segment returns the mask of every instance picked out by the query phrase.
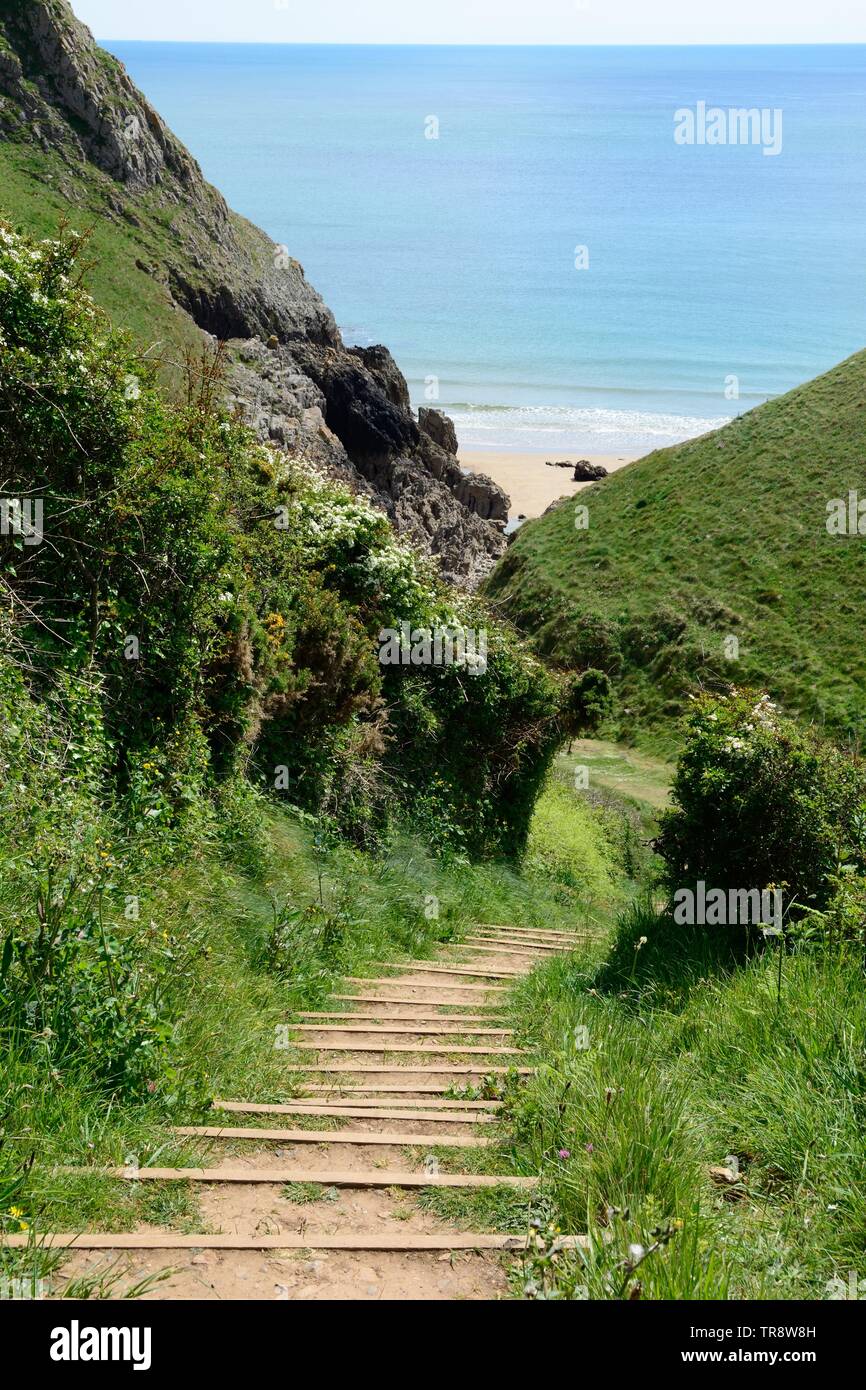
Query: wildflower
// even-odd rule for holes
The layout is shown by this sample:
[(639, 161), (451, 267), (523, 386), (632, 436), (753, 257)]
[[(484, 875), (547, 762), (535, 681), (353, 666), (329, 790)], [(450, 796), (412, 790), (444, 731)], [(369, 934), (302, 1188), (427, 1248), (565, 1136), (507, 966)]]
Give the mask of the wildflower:
[(558, 1157), (563, 1160), (569, 1159), (572, 1155), (568, 1149), (560, 1149), (558, 1152)]
[(28, 1223), (22, 1219), (24, 1214), (23, 1209), (14, 1205), (9, 1210), (9, 1215), (18, 1223), (18, 1227), (21, 1232), (26, 1232), (29, 1228)]

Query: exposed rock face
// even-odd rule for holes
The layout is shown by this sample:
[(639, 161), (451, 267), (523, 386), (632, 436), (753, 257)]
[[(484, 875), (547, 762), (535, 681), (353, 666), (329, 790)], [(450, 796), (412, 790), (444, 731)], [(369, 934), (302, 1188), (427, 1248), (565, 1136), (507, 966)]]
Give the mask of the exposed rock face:
[(499, 524), (508, 517), (508, 496), (484, 475), (465, 476), (456, 459), (456, 437), (452, 423), (438, 411), (423, 409), (415, 421), (405, 380), (386, 347), (345, 348), (332, 314), (286, 249), (229, 209), (219, 192), (204, 180), (200, 167), (130, 80), (122, 64), (98, 48), (65, 0), (4, 0), (0, 21), (0, 137), (60, 154), (68, 166), (70, 182), (94, 216), (123, 217), (132, 227), (157, 211), (171, 213), (161, 264), (141, 263), (139, 268), (163, 283), (177, 305), (205, 332), (231, 343), (230, 400), (245, 411), (263, 438), (304, 455), (373, 498), (386, 510), (398, 528), (438, 558), (450, 580), (473, 586), (487, 573), (506, 546)]
[(408, 386), (391, 354), (387, 348), (380, 345), (365, 347), (352, 347), (347, 350), (360, 360), (379, 385), (390, 402), (400, 410), (407, 413), (411, 410)]
[(406, 385), (386, 348), (347, 350), (296, 344), (271, 350), (257, 339), (231, 343), (231, 401), (242, 408), (259, 435), (319, 464), (332, 475), (352, 483), (384, 509), (399, 530), (438, 558), (444, 575), (452, 582), (474, 588), (506, 547), (500, 526), (489, 523), (507, 518), (508, 498), (496, 484), (478, 475), (465, 476), (454, 458), (420, 433), (411, 413), (393, 402), (409, 396)]
[(442, 412), (436, 409), (427, 407), (420, 407), (418, 413), (419, 428), (430, 437), (439, 447), (447, 452), (456, 456), (458, 451), (458, 444), (455, 427), (451, 419)]
[(373, 497), (373, 491), (358, 475), (339, 439), (325, 423), (325, 398), (312, 380), (301, 371), (287, 348), (268, 349), (258, 338), (232, 341), (229, 345), (228, 401), (241, 412), (263, 441), (272, 443), (315, 464), (328, 473)]
[(510, 498), (498, 484), (486, 474), (474, 472), (464, 476), (461, 483), (455, 490), (463, 502), (473, 513), (486, 520), (501, 522), (507, 522), (510, 502)]

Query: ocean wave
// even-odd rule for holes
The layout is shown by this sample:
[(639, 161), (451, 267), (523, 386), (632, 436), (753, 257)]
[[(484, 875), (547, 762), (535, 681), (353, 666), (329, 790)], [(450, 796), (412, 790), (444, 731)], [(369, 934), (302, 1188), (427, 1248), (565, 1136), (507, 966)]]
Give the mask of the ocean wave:
[(453, 419), (461, 448), (468, 449), (543, 450), (556, 448), (564, 452), (632, 452), (668, 446), (698, 436), (728, 423), (732, 416), (697, 416), (667, 412), (555, 406), (474, 406), (441, 403), (441, 408)]

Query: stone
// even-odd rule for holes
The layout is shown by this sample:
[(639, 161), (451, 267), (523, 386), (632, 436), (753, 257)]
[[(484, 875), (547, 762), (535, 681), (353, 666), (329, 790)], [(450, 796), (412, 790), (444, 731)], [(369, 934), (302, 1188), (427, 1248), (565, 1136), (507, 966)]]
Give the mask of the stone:
[(574, 466), (573, 481), (596, 481), (607, 476), (607, 470), (604, 466), (597, 464), (593, 464), (588, 460), (584, 459), (578, 461)]
[(420, 407), (418, 411), (418, 418), (419, 428), (433, 440), (441, 449), (450, 454), (456, 456), (458, 452), (458, 444), (455, 427), (452, 420), (438, 409), (427, 407)]

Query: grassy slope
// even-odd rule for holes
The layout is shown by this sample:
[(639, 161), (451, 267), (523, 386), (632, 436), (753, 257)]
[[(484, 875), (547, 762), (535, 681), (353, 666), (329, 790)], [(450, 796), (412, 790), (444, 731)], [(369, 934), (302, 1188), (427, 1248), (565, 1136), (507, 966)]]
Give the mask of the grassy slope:
[[(64, 221), (75, 231), (92, 231), (86, 287), (116, 325), (129, 331), (143, 347), (160, 344), (159, 356), (174, 362), (186, 348), (201, 346), (203, 336), (186, 312), (174, 307), (169, 293), (162, 281), (138, 268), (136, 261), (161, 267), (177, 247), (168, 226), (172, 217), (182, 218), (183, 210), (165, 211), (147, 199), (137, 199), (134, 214), (139, 226), (108, 210), (106, 198), (110, 190), (116, 198), (117, 188), (97, 171), (82, 167), (73, 171), (54, 153), (0, 141), (0, 216), (16, 229), (40, 238), (55, 237)], [(64, 197), (63, 188), (75, 189), (75, 201)]]
[[(612, 965), (588, 958), (549, 964), (521, 986), (515, 1008), (527, 1037), (550, 1062), (528, 1085), (512, 1111), (519, 1168), (546, 1174), (546, 1209), (562, 1231), (590, 1231), (594, 1241), (587, 1260), (569, 1259), (555, 1269), (534, 1260), (526, 1272), (530, 1291), (554, 1288), (567, 1298), (583, 1287), (591, 1298), (709, 1299), (826, 1299), (833, 1281), (865, 1276), (866, 1166), (862, 1142), (862, 1062), (866, 1025), (861, 965), (852, 954), (833, 958), (803, 951), (785, 960), (779, 1002), (776, 951), (729, 973), (669, 934), (650, 909), (634, 908), (622, 923)], [(739, 1165), (740, 1181), (730, 1186), (714, 1180), (710, 1169), (731, 1168), (731, 1155)], [(578, 1024), (587, 1029), (589, 1046), (579, 1051), (572, 1043)], [(630, 1246), (649, 1252), (638, 1268), (630, 1269)]]
[[(819, 378), (699, 439), (648, 456), (580, 494), (589, 511), (589, 528), (576, 531), (571, 504), (523, 527), (488, 586), (522, 628), (534, 634), (542, 651), (565, 664), (599, 664), (620, 673), (620, 733), (629, 736), (649, 726), (658, 729), (683, 706), (683, 690), (697, 680), (765, 686), (793, 712), (858, 741), (866, 682), (866, 650), (861, 639), (866, 623), (866, 554), (863, 537), (831, 537), (825, 528), (827, 502), (863, 486), (866, 445), (866, 353), (859, 353)], [(739, 660), (726, 660), (722, 643), (730, 633), (739, 638)], [(588, 640), (587, 619), (595, 634)]]

